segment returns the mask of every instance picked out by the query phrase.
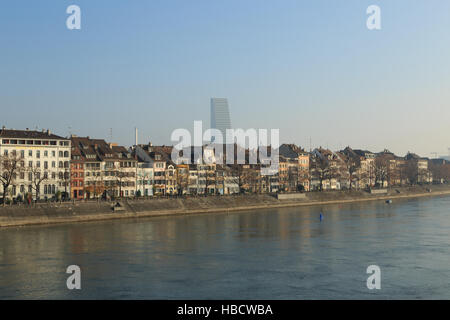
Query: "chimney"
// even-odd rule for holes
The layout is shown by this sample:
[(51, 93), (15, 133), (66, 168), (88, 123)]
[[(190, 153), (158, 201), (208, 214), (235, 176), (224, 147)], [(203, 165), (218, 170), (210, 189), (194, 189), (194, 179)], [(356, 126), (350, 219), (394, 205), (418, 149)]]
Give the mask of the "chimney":
[(139, 128), (135, 127), (135, 144), (137, 147), (138, 143), (138, 129)]
[(49, 135), (50, 137), (51, 133), (51, 132), (48, 128), (47, 131), (47, 135)]

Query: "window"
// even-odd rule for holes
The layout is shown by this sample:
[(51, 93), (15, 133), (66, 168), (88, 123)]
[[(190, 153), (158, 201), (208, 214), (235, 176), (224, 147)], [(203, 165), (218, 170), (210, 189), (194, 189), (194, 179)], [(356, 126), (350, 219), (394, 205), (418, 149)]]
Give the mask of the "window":
[(37, 161), (36, 163), (36, 167), (39, 168), (40, 168), (40, 161)]
[(59, 157), (63, 157), (63, 152), (61, 151), (59, 151)]
[(28, 166), (31, 167), (33, 166), (33, 162), (31, 161), (29, 161)]
[(38, 149), (36, 152), (36, 157), (39, 158), (40, 158), (40, 152)]
[(4, 156), (8, 156), (8, 150), (4, 150)]
[(56, 168), (56, 162), (54, 161), (52, 161), (52, 168)]
[(25, 193), (25, 187), (26, 186), (22, 185), (20, 187), (20, 193)]
[(31, 151), (30, 149), (28, 153), (31, 158), (33, 155), (32, 149)]
[(25, 156), (25, 151), (23, 150), (21, 150), (20, 153), (21, 158), (24, 158)]
[(67, 151), (64, 152), (64, 157), (69, 157), (69, 152)]
[(52, 157), (55, 157), (56, 155), (56, 151), (52, 151)]
[(48, 157), (48, 151), (44, 151), (44, 157)]
[(48, 169), (48, 162), (46, 161), (44, 161), (44, 169)]
[(51, 175), (53, 180), (56, 179), (56, 173), (54, 172), (53, 171)]

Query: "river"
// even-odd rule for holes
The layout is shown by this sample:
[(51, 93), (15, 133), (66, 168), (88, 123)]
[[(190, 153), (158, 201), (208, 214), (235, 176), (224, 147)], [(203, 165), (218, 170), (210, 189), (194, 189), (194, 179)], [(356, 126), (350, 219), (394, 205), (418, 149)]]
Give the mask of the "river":
[[(422, 199), (396, 200), (390, 205), (382, 201), (339, 205), (274, 209), (218, 214), (208, 214), (69, 224), (0, 229), (0, 299), (450, 299), (450, 196)], [(68, 290), (66, 267), (77, 264), (81, 270), (81, 290)], [(368, 265), (378, 265), (381, 271), (381, 289), (368, 290), (366, 281), (369, 276), (366, 272)], [(322, 210), (323, 220), (318, 219)]]

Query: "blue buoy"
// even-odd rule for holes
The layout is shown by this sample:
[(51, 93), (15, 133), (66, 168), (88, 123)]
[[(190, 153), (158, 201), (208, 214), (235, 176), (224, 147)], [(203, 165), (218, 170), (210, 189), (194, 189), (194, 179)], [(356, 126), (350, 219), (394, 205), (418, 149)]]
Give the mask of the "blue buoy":
[(321, 211), (320, 216), (320, 221), (324, 220), (323, 219), (323, 215)]

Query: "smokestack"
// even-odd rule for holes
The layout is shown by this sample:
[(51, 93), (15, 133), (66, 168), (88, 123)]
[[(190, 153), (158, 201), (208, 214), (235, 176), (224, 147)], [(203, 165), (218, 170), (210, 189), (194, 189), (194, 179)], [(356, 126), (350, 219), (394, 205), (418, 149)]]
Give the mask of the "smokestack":
[(138, 129), (139, 128), (135, 127), (135, 146), (139, 145), (138, 144)]

